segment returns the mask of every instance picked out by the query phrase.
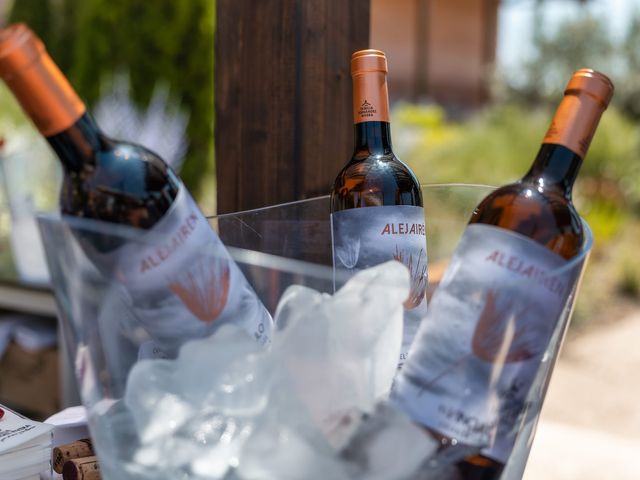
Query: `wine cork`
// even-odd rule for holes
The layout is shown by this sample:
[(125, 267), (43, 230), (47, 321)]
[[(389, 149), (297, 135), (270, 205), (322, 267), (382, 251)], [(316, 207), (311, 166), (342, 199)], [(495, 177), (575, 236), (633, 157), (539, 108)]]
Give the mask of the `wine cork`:
[(97, 460), (98, 459), (94, 456), (72, 459), (66, 462), (63, 467), (62, 475), (63, 480), (101, 480), (101, 477)]
[(89, 439), (82, 439), (80, 440), (59, 446), (53, 449), (52, 455), (53, 459), (53, 468), (56, 473), (62, 473), (63, 467), (66, 462), (72, 459), (93, 456), (94, 452), (91, 440)]

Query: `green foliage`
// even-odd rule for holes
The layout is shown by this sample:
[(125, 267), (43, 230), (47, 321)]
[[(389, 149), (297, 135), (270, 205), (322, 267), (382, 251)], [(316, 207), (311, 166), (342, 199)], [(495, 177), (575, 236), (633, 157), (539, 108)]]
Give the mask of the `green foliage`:
[(30, 120), (27, 118), (19, 104), (12, 93), (4, 83), (5, 82), (0, 82), (0, 111), (1, 113), (0, 122), (3, 126), (7, 124), (15, 127), (20, 126), (30, 125)]
[(15, 0), (9, 15), (9, 23), (23, 22), (29, 25), (34, 31), (38, 32), (40, 37), (46, 45), (51, 44), (54, 33), (54, 27), (50, 21), (52, 6), (50, 0)]
[(632, 265), (625, 263), (622, 268), (618, 288), (621, 293), (631, 297), (640, 297), (640, 275), (639, 271), (640, 265)]
[(616, 291), (630, 297), (640, 298), (640, 257), (637, 253), (637, 239), (640, 232), (640, 222), (636, 221), (628, 224), (626, 229), (620, 234), (616, 244), (616, 248), (611, 250), (612, 255), (609, 261), (614, 274), (615, 275), (613, 284)]
[(591, 146), (581, 168), (580, 176), (577, 182), (575, 199), (578, 209), (591, 226), (598, 244), (604, 246), (614, 239), (630, 220), (634, 210), (640, 210), (640, 165), (634, 161), (640, 148), (640, 131), (636, 123), (615, 107), (610, 107), (603, 116)]
[(53, 27), (53, 34), (50, 42), (46, 43), (48, 49), (55, 54), (54, 59), (63, 72), (69, 73), (75, 60), (75, 48), (72, 46), (78, 41), (83, 41), (77, 37), (77, 31), (78, 21), (77, 17), (78, 9), (77, 1), (65, 0), (53, 0), (55, 7), (53, 10), (50, 23)]
[(640, 164), (631, 160), (635, 158), (640, 148), (640, 131), (637, 124), (615, 107), (611, 107), (604, 112), (593, 140), (581, 169), (581, 177), (600, 177), (616, 181), (622, 180), (626, 177), (633, 177), (640, 182)]
[[(613, 302), (619, 301), (619, 293), (640, 298), (640, 258), (637, 254), (637, 240), (640, 228), (640, 162), (636, 161), (640, 147), (640, 131), (636, 122), (614, 105), (605, 112), (588, 154), (583, 163), (574, 194), (577, 209), (590, 225), (594, 235), (595, 246), (583, 284), (573, 324), (578, 324), (606, 314)], [(474, 183), (500, 185), (518, 178), (525, 174), (534, 158), (552, 114), (551, 108), (530, 108), (522, 102), (489, 107), (460, 123), (448, 120), (443, 110), (436, 106), (401, 105), (393, 111), (394, 150), (414, 171), (422, 183)], [(431, 255), (454, 245), (460, 232), (443, 232), (430, 242)], [(424, 201), (429, 216), (438, 215), (445, 218), (456, 204), (454, 200), (434, 205), (431, 198)]]
[[(197, 197), (203, 188), (213, 189), (213, 185), (202, 185), (203, 178), (209, 178), (213, 169), (213, 50), (215, 15), (215, 0), (191, 0), (184, 2), (169, 0), (36, 0), (20, 0), (15, 2), (11, 16), (13, 21), (25, 20), (45, 40), (51, 54), (68, 76), (82, 98), (90, 104), (96, 101), (100, 93), (101, 84), (122, 71), (128, 71), (131, 79), (131, 95), (142, 107), (147, 105), (156, 82), (168, 83), (172, 95), (191, 116), (187, 131), (189, 147), (181, 175), (187, 185)], [(50, 30), (49, 13), (52, 9), (56, 14), (53, 18), (54, 29)]]
[(150, 2), (143, 0), (86, 0), (78, 12), (78, 37), (84, 40), (75, 46), (76, 60), (71, 74), (88, 100), (95, 100), (100, 92), (94, 78), (112, 75), (115, 70), (129, 68), (134, 98), (143, 103), (148, 102), (154, 81), (163, 80), (168, 82), (174, 94), (182, 104), (187, 107), (191, 116), (188, 131), (190, 146), (182, 176), (192, 189), (196, 187), (204, 171), (212, 166), (208, 160), (212, 153), (213, 125), (213, 38), (214, 10), (210, 0), (176, 2), (169, 0)]
[(541, 9), (534, 18), (533, 56), (512, 72), (504, 72), (498, 77), (499, 83), (506, 83), (506, 97), (509, 101), (537, 105), (544, 103), (550, 106), (557, 104), (559, 88), (565, 84), (573, 72), (581, 68), (593, 68), (609, 75), (617, 87), (612, 101), (624, 114), (635, 119), (640, 119), (640, 31), (640, 9), (633, 12), (627, 31), (623, 33), (620, 40), (616, 40), (607, 29), (604, 18), (593, 16), (586, 11), (562, 22), (553, 30), (544, 30), (545, 19)]
[[(610, 226), (604, 229), (612, 235), (616, 234), (616, 229), (610, 230), (615, 225), (621, 226), (619, 215), (623, 211), (625, 215), (640, 211), (640, 163), (636, 161), (640, 148), (640, 130), (636, 122), (614, 107), (610, 107), (604, 114), (591, 146), (583, 164), (578, 182), (576, 203), (585, 217), (595, 216), (605, 222), (607, 214), (610, 218), (607, 222)], [(603, 233), (603, 238), (611, 238)]]
[(401, 106), (394, 110), (394, 127), (395, 149), (399, 155), (413, 170), (422, 183), (453, 183), (457, 182), (499, 185), (520, 177), (527, 171), (544, 134), (549, 115), (549, 111), (527, 111), (515, 105), (504, 105), (486, 109), (463, 123), (448, 122), (438, 106)]
[(608, 199), (596, 196), (588, 199), (583, 206), (579, 208), (580, 213), (590, 226), (594, 236), (600, 246), (608, 244), (612, 240), (613, 240), (628, 219), (625, 211), (616, 203)]
[(552, 32), (539, 31), (544, 19), (536, 17), (538, 31), (533, 40), (535, 53), (532, 59), (524, 62), (521, 70), (520, 85), (515, 87), (512, 93), (516, 99), (523, 99), (529, 102), (537, 102), (544, 100), (553, 104), (557, 103), (558, 86), (564, 86), (572, 73), (581, 68), (591, 68), (605, 72), (612, 72), (612, 60), (615, 50), (602, 19), (596, 18), (587, 13), (563, 22)]
[(616, 84), (616, 91), (614, 99), (619, 106), (628, 114), (636, 119), (640, 119), (640, 49), (638, 48), (640, 44), (640, 11), (636, 9), (631, 18), (629, 28), (619, 49), (620, 68), (621, 72), (617, 75), (613, 82)]
[[(393, 111), (395, 149), (399, 155), (415, 172), (421, 183), (454, 183), (458, 182), (495, 185), (500, 185), (519, 178), (525, 174), (534, 158), (552, 113), (549, 109), (530, 109), (514, 103), (488, 108), (462, 123), (448, 121), (442, 109), (435, 106), (401, 105)], [(582, 167), (575, 194), (578, 209), (590, 224), (599, 243), (604, 245), (615, 237), (628, 219), (631, 211), (640, 211), (640, 162), (634, 161), (640, 148), (640, 131), (635, 123), (612, 106), (604, 115), (592, 145)]]

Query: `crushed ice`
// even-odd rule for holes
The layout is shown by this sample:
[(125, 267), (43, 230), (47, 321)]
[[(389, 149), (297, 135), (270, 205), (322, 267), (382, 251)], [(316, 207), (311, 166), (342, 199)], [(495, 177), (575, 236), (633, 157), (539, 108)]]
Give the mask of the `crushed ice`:
[(383, 402), (392, 384), (402, 341), (403, 303), (409, 293), (409, 274), (404, 266), (394, 261), (360, 272), (332, 296), (301, 286), (292, 286), (285, 292), (275, 313), (276, 331), (270, 349), (262, 348), (239, 328), (224, 324), (213, 336), (185, 343), (176, 360), (150, 359), (139, 361), (130, 372), (125, 397), (98, 421), (108, 422), (112, 437), (124, 439), (120, 453), (101, 460), (104, 473), (117, 472), (116, 479), (130, 479), (323, 480), (394, 480), (456, 477), (430, 467), (438, 446), (430, 436)]

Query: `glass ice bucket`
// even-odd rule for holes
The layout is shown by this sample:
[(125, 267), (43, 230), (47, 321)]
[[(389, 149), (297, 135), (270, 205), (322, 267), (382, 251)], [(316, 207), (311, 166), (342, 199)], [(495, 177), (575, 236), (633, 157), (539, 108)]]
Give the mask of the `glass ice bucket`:
[[(255, 341), (238, 341), (238, 331), (211, 324), (201, 330), (195, 347), (182, 348), (176, 361), (154, 351), (147, 323), (138, 322), (116, 275), (105, 275), (86, 255), (85, 243), (117, 238), (125, 242), (163, 242), (150, 233), (92, 221), (46, 214), (38, 218), (66, 345), (84, 403), (103, 478), (117, 480), (133, 478), (210, 479), (316, 479), (450, 478), (441, 464), (456, 461), (455, 456), (428, 455), (414, 431), (393, 436), (393, 421), (409, 429), (383, 402), (395, 370), (397, 331), (390, 339), (382, 326), (375, 339), (367, 327), (366, 302), (328, 329), (321, 323), (329, 320), (304, 314), (305, 297), (320, 308), (334, 292), (329, 197), (320, 197), (271, 207), (213, 217), (208, 220), (271, 316), (293, 319), (292, 305), (276, 311), (282, 297), (293, 284), (309, 288), (298, 291), (302, 313), (295, 327), (277, 323), (272, 334), (273, 355)], [(584, 250), (555, 273), (572, 279), (560, 317), (555, 320), (550, 342), (540, 361), (523, 409), (515, 421), (516, 442), (501, 479), (521, 479), (550, 377), (570, 319), (581, 277), (593, 240), (587, 224)], [(456, 185), (423, 185), (429, 264), (428, 296), (433, 292), (463, 232), (473, 209), (492, 190), (490, 186)], [(363, 352), (388, 360), (386, 365), (367, 363), (354, 367), (339, 356), (361, 347), (372, 337), (371, 343)], [(396, 279), (379, 278), (375, 287), (380, 304), (374, 310), (385, 310), (384, 298), (399, 289)], [(331, 428), (316, 428), (320, 413), (330, 417)], [(283, 382), (280, 370), (287, 370), (294, 379)], [(377, 464), (378, 471), (369, 472), (366, 463)], [(358, 413), (363, 404), (369, 409), (365, 417)], [(202, 250), (203, 260), (217, 254)], [(318, 364), (325, 354), (327, 368)], [(350, 406), (351, 397), (361, 400)]]

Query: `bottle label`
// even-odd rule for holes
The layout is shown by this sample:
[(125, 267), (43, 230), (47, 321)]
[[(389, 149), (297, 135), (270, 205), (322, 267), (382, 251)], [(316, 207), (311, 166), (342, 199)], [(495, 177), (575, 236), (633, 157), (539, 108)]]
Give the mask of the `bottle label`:
[(346, 276), (393, 259), (400, 261), (408, 267), (411, 275), (411, 284), (410, 297), (405, 301), (403, 339), (399, 363), (400, 368), (406, 358), (420, 321), (426, 316), (427, 260), (424, 212), (423, 207), (413, 206), (378, 206), (343, 210), (332, 214), (333, 263), (335, 272), (347, 272)]
[(124, 287), (124, 292), (132, 312), (151, 338), (141, 347), (140, 356), (172, 357), (186, 340), (207, 336), (223, 323), (232, 322), (241, 326), (261, 344), (269, 343), (272, 327), (271, 317), (185, 188), (181, 187), (173, 204), (165, 215), (152, 229), (129, 241), (115, 252), (100, 261), (110, 261), (116, 265), (115, 276)]
[(515, 440), (517, 419), (524, 407), (528, 393), (572, 285), (571, 273), (547, 274), (567, 263), (563, 258), (525, 236), (493, 226), (473, 224), (467, 227), (442, 281), (432, 298), (427, 318), (422, 322), (408, 362), (399, 376), (393, 394), (393, 402), (417, 422), (461, 443), (474, 446), (488, 446), (491, 457), (503, 462), (508, 458)]

